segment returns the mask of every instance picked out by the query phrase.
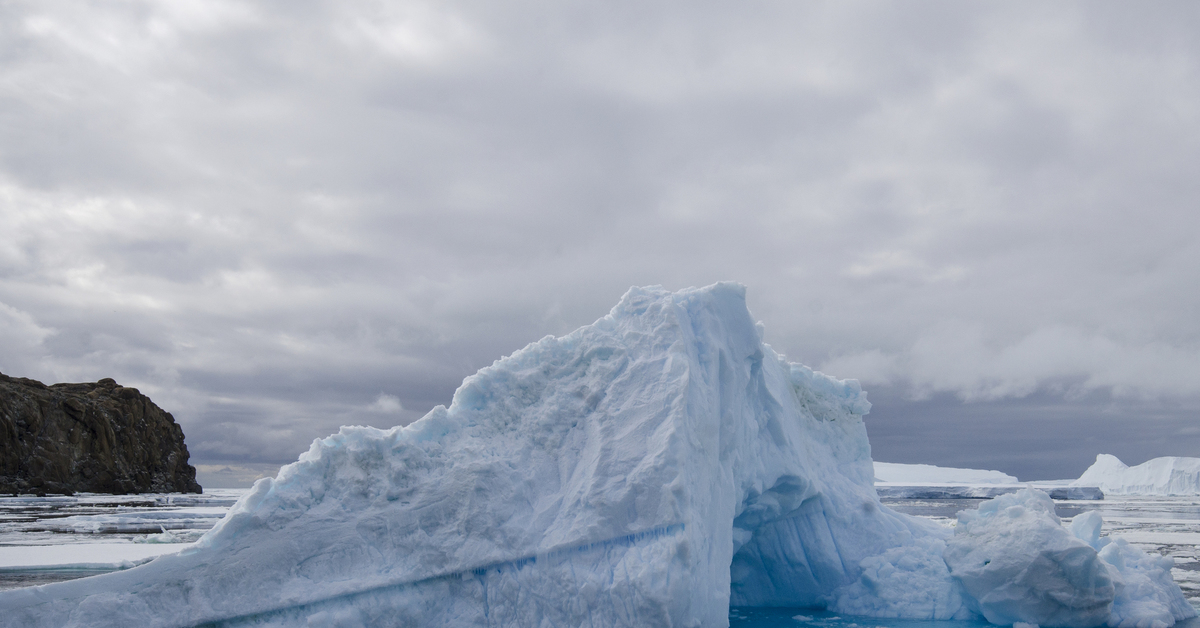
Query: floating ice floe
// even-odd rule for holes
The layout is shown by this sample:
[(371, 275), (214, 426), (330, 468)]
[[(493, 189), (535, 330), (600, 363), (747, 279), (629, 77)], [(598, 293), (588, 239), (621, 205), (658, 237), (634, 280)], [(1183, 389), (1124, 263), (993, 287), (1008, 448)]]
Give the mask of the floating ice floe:
[[(657, 288), (632, 288), (609, 315), (562, 338), (546, 337), (466, 379), (448, 407), (438, 407), (410, 426), (385, 430), (350, 426), (314, 445), (273, 479), (261, 480), (196, 546), (127, 571), (40, 587), (0, 592), (0, 612), (15, 624), (31, 626), (186, 626), (202, 624), (277, 626), (726, 626), (733, 605), (827, 608), (843, 613), (933, 619), (994, 615), (1049, 626), (1094, 626), (1114, 618), (1123, 623), (1144, 617), (1169, 624), (1191, 611), (1171, 606), (1168, 621), (1157, 606), (1143, 614), (1137, 602), (1179, 594), (1167, 577), (1138, 580), (1127, 605), (1120, 606), (1121, 572), (1098, 566), (1097, 547), (1068, 534), (1043, 507), (1046, 495), (1032, 490), (965, 516), (957, 531), (893, 511), (879, 502), (863, 417), (870, 406), (856, 381), (835, 379), (784, 359), (764, 344), (738, 284), (670, 293)], [(1163, 559), (1122, 556), (1124, 565), (1160, 567)], [(1035, 584), (1052, 582), (1058, 606), (1048, 606)], [(1022, 588), (1005, 584), (1012, 565), (1024, 565)]]
[(1096, 460), (1073, 485), (1078, 486), (1086, 485), (1098, 486), (1106, 493), (1117, 495), (1200, 495), (1200, 458), (1180, 457), (1159, 457), (1132, 467), (1126, 465), (1113, 455), (1099, 454)]

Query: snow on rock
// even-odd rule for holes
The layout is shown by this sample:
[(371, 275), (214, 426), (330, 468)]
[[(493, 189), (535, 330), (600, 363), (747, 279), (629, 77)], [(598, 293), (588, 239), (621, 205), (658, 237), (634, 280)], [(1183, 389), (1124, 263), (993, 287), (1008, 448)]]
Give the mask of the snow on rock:
[(925, 464), (912, 464), (890, 463), (875, 461), (873, 465), (876, 482), (897, 484), (1016, 484), (1020, 482), (1016, 477), (1005, 474), (1000, 471), (943, 467)]
[(1116, 457), (1108, 454), (1099, 454), (1094, 464), (1086, 470), (1080, 478), (1071, 483), (1072, 486), (1097, 486), (1107, 494), (1122, 495), (1200, 495), (1200, 458), (1180, 457), (1162, 457), (1153, 459), (1130, 468)]
[[(1108, 620), (1101, 581), (1109, 571), (1091, 569), (1096, 549), (1046, 527), (1051, 520), (996, 506), (965, 517), (959, 532), (887, 509), (879, 502), (862, 415), (871, 407), (855, 380), (840, 381), (785, 360), (764, 344), (737, 284), (721, 284), (673, 293), (656, 288), (632, 288), (609, 315), (562, 338), (546, 337), (466, 379), (451, 402), (403, 429), (343, 428), (252, 489), (194, 547), (126, 571), (46, 586), (0, 592), (0, 613), (14, 625), (31, 626), (541, 626), (727, 626), (729, 605), (826, 608), (870, 615), (934, 619), (970, 617), (975, 609), (1029, 606), (1026, 599), (1002, 600), (993, 590), (1045, 599), (1045, 594), (1009, 586), (973, 557), (986, 550), (999, 565), (1026, 564), (1025, 584), (1053, 584), (1066, 607), (1083, 611), (1011, 614), (1042, 625), (1080, 625), (1076, 616)], [(1048, 559), (1065, 547), (1072, 561)], [(1078, 579), (1096, 576), (1090, 590)]]

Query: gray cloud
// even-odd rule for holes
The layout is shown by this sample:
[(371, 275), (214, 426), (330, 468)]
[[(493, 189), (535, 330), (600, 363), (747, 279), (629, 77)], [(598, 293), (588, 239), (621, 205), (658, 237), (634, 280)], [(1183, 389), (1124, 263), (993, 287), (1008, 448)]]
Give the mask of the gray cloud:
[[(1186, 2), (1134, 7), (1117, 3), (966, 5), (958, 3), (589, 4), (312, 2), (273, 6), (245, 2), (7, 3), (0, 16), (0, 371), (57, 381), (114, 378), (141, 388), (182, 420), (195, 455), (216, 464), (283, 463), (345, 421), (386, 426), (410, 421), (448, 398), (463, 376), (548, 333), (561, 334), (604, 314), (630, 284), (676, 287), (742, 280), (772, 345), (794, 358), (884, 391), (889, 404), (951, 412), (926, 400), (951, 398), (1002, 411), (1046, 395), (1067, 409), (1099, 394), (1140, 417), (1149, 403), (1167, 403), (1185, 421), (1200, 396), (1200, 225), (1194, 167), (1200, 156), (1200, 11)], [(381, 394), (401, 405), (395, 413), (371, 412)]]

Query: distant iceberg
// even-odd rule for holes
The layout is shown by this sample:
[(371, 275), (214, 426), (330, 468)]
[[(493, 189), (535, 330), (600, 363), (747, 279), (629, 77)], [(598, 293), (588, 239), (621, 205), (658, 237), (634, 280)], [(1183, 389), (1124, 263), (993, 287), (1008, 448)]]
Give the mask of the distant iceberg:
[(1053, 499), (1076, 500), (1103, 500), (1103, 492), (1093, 485), (1071, 486), (1071, 480), (1025, 483), (1000, 471), (936, 466), (925, 464), (906, 464), (877, 462), (874, 465), (876, 492), (881, 499), (989, 499), (1030, 487), (1041, 489)]
[[(823, 607), (845, 613), (931, 619), (975, 617), (1084, 628), (1112, 620), (1145, 628), (1164, 628), (1192, 611), (1171, 606), (1180, 589), (1148, 571), (1166, 564), (1127, 546), (1130, 574), (1145, 576), (1129, 600), (1166, 599), (1170, 610), (1130, 603), (1115, 615), (1123, 572), (1097, 559), (1097, 548), (1058, 526), (1044, 493), (1030, 490), (995, 500), (961, 521), (957, 531), (893, 511), (879, 503), (863, 416), (871, 406), (855, 380), (838, 380), (785, 360), (767, 346), (746, 307), (744, 288), (732, 283), (671, 293), (658, 288), (632, 288), (609, 315), (562, 338), (546, 337), (464, 380), (448, 408), (440, 406), (406, 428), (347, 427), (314, 445), (273, 479), (261, 480), (195, 547), (123, 572), (46, 586), (0, 592), (0, 614), (21, 626), (632, 626), (727, 627), (729, 605)], [(1017, 567), (1022, 580), (1011, 587), (1005, 569)]]
[(900, 484), (1019, 484), (1018, 478), (999, 471), (935, 466), (926, 464), (911, 464), (889, 463), (874, 461), (873, 468), (876, 482)]
[(1200, 495), (1200, 458), (1182, 457), (1158, 457), (1130, 468), (1113, 455), (1099, 454), (1094, 464), (1086, 470), (1080, 478), (1070, 484), (1076, 486), (1099, 486), (1106, 494), (1121, 495)]

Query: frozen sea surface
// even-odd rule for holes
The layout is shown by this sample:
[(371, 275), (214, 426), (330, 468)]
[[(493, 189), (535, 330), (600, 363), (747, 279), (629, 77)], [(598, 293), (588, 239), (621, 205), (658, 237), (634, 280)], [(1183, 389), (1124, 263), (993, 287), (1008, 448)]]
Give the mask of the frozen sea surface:
[(171, 494), (46, 496), (0, 497), (0, 590), (58, 582), (129, 568), (163, 554), (177, 552), (193, 543), (217, 522), (247, 489), (210, 489), (201, 494)]
[[(0, 590), (56, 582), (132, 567), (161, 554), (175, 552), (191, 544), (220, 518), (246, 489), (214, 489), (199, 495), (81, 495), (70, 497), (0, 497)], [(1104, 534), (1122, 537), (1141, 548), (1175, 558), (1176, 566), (1172, 573), (1193, 606), (1200, 608), (1200, 498), (1115, 496), (1101, 501), (1055, 501), (1057, 513), (1066, 523), (1079, 513), (1097, 509), (1105, 520)], [(734, 608), (730, 612), (731, 627), (744, 628), (783, 626), (823, 628), (950, 628), (946, 622), (877, 619), (835, 614), (812, 609)], [(961, 499), (886, 499), (882, 501), (893, 509), (951, 526), (959, 510), (974, 508), (983, 500)], [(952, 622), (955, 628), (982, 628), (986, 622)], [(1187, 628), (1200, 628), (1200, 622), (1189, 620), (1178, 625)]]

